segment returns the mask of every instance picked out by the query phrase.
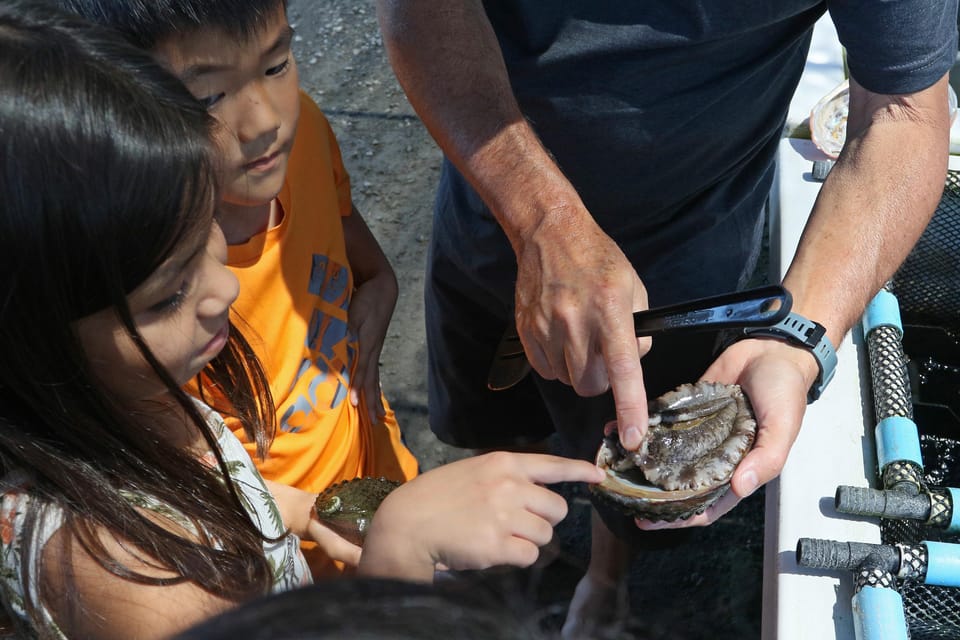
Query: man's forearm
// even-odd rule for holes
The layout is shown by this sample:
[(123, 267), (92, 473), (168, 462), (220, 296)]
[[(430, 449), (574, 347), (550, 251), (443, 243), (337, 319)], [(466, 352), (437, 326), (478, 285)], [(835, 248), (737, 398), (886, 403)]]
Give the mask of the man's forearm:
[(479, 0), (467, 0), (438, 3), (427, 0), (378, 0), (378, 11), (385, 44), (392, 65), (414, 108), (446, 155), (470, 182), (491, 209), (515, 247), (541, 224), (547, 213), (575, 211), (577, 216), (585, 212), (574, 189), (559, 170), (521, 113), (514, 96), (496, 37)]
[(834, 344), (857, 322), (866, 304), (901, 264), (927, 224), (941, 197), (948, 158), (949, 132), (945, 78), (931, 88), (906, 97), (884, 101), (853, 84), (846, 147), (821, 190), (784, 283), (794, 295), (796, 311), (825, 325)]

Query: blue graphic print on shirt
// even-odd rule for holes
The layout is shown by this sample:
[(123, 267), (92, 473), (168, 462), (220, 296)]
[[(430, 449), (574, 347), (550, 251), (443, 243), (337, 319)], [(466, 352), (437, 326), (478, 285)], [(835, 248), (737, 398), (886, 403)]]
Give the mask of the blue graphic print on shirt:
[[(317, 408), (322, 411), (336, 408), (347, 398), (350, 367), (356, 353), (355, 337), (350, 334), (347, 322), (326, 312), (323, 307), (330, 304), (347, 312), (352, 292), (349, 286), (351, 280), (348, 268), (330, 260), (328, 256), (313, 254), (308, 292), (318, 298), (317, 306), (312, 310), (304, 345), (307, 355), (304, 359), (293, 383), (295, 388), (304, 375), (313, 375), (306, 394), (295, 399), (281, 417), (280, 429), (287, 432), (295, 432), (299, 430), (297, 415), (307, 415)], [(318, 389), (331, 388), (324, 384), (332, 373), (337, 375), (337, 383), (330, 398), (318, 399)]]

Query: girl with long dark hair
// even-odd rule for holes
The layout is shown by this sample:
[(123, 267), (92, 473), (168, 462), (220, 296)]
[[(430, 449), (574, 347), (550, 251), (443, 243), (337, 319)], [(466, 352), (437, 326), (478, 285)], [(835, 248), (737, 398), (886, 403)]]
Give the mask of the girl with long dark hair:
[[(238, 294), (237, 280), (224, 265), (227, 244), (215, 221), (219, 170), (212, 118), (175, 78), (111, 32), (33, 0), (0, 0), (0, 547), (0, 598), (24, 637), (163, 638), (249, 599), (311, 582), (298, 537), (320, 542), (339, 537), (312, 517), (314, 494), (263, 480), (238, 438), (224, 425), (222, 414), (236, 417), (264, 457), (272, 436), (275, 412), (262, 369), (247, 342), (230, 323), (230, 306)], [(360, 573), (429, 581), (437, 564), (456, 569), (532, 563), (567, 509), (564, 500), (540, 485), (560, 481), (598, 481), (603, 474), (588, 462), (501, 453), (457, 462), (424, 474), (391, 493), (373, 519), (363, 552), (354, 547)], [(208, 391), (197, 400), (183, 390), (189, 384)]]

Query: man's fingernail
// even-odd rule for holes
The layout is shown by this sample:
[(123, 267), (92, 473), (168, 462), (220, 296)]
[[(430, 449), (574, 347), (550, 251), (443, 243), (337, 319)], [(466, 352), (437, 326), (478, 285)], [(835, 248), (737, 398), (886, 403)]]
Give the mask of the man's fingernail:
[(636, 427), (627, 427), (623, 433), (622, 439), (622, 443), (627, 450), (633, 450), (639, 448), (642, 438), (640, 429)]
[(744, 498), (752, 494), (757, 489), (759, 482), (757, 475), (753, 470), (748, 470), (741, 476), (741, 489), (743, 493), (742, 497)]

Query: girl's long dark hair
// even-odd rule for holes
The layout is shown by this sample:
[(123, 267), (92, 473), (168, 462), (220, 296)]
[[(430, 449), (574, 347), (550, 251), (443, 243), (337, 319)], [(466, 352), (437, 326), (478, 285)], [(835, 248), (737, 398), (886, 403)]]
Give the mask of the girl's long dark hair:
[[(264, 538), (247, 513), (232, 483), (223, 481), (229, 472), (203, 415), (149, 351), (135, 327), (126, 299), (185, 238), (208, 234), (217, 197), (215, 154), (209, 141), (213, 121), (181, 84), (141, 52), (104, 29), (31, 0), (0, 1), (0, 333), (0, 477), (16, 469), (28, 472), (30, 491), (65, 510), (65, 527), (107, 570), (143, 583), (169, 583), (133, 573), (110, 558), (98, 540), (97, 531), (111, 531), (153, 557), (178, 576), (229, 599), (241, 600), (267, 591), (272, 577), (262, 549)], [(77, 319), (106, 308), (113, 308), (148, 362), (218, 457), (218, 468), (211, 468), (169, 443), (148, 417), (123, 410), (95, 378), (72, 326)], [(227, 404), (219, 408), (236, 414), (263, 454), (273, 431), (274, 413), (265, 376), (239, 332), (233, 330), (227, 348), (200, 374), (222, 391)], [(200, 542), (175, 534), (146, 518), (123, 496), (129, 491), (151, 495), (189, 518), (203, 534)], [(27, 519), (26, 543), (41, 514), (32, 512)]]

